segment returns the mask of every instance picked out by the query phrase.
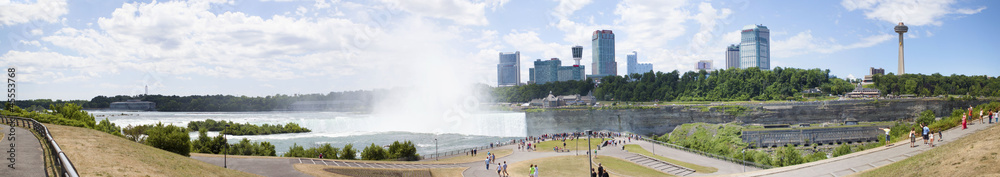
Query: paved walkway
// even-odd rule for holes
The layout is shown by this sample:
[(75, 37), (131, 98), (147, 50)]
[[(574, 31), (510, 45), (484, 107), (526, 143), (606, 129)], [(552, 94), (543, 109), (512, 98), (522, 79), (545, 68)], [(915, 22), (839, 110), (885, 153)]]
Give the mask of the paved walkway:
[[(909, 142), (897, 142), (892, 146), (875, 148), (838, 157), (804, 164), (793, 166), (729, 175), (730, 176), (770, 176), (779, 177), (783, 176), (792, 177), (810, 177), (814, 176), (831, 177), (844, 176), (879, 167), (900, 161), (933, 148), (928, 145), (923, 144), (923, 140), (919, 139), (915, 144), (919, 147), (909, 147)], [(969, 129), (963, 130), (959, 127), (942, 132), (944, 137), (944, 141), (935, 142), (936, 146), (943, 145), (965, 136), (985, 129), (996, 124), (980, 124), (977, 120), (975, 124), (970, 121)]]
[(669, 158), (694, 164), (702, 166), (713, 167), (718, 169), (718, 171), (710, 174), (698, 173), (692, 173), (691, 176), (696, 176), (717, 175), (739, 173), (750, 171), (761, 170), (755, 167), (745, 166), (738, 164), (697, 154), (652, 143), (645, 141), (639, 141), (633, 140), (630, 144), (638, 144), (643, 148), (657, 155)]
[(255, 174), (264, 176), (275, 177), (309, 177), (311, 176), (300, 172), (293, 167), (293, 160), (297, 161), (297, 159), (277, 158), (247, 158), (243, 157), (237, 158), (229, 158), (225, 159), (222, 157), (192, 155), (191, 158), (222, 167), (225, 160), (229, 169), (232, 169)]
[[(2, 140), (0, 140), (0, 152), (3, 152), (0, 169), (0, 176), (46, 176), (44, 165), (44, 158), (42, 155), (43, 151), (39, 140), (35, 137), (31, 131), (20, 127), (14, 127), (14, 135), (11, 137), (11, 126), (0, 124), (0, 133), (3, 133)], [(11, 148), (11, 144), (14, 144), (14, 164), (14, 168), (10, 168), (11, 162), (10, 158), (12, 153), (10, 152)], [(13, 142), (8, 140), (13, 138)]]

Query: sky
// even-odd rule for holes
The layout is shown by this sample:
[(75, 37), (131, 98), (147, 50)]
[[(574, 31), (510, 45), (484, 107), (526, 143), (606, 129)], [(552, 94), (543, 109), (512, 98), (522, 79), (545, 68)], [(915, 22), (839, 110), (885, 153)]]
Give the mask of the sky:
[(277, 0), (243, 1), (207, 0), (176, 1), (52, 0), (23, 1), (0, 0), (0, 65), (15, 68), (17, 99), (88, 99), (100, 95), (135, 95), (145, 93), (169, 95), (240, 95), (255, 96), (316, 93), (384, 88), (447, 88), (469, 83), (496, 85), (499, 52), (521, 51), (521, 81), (526, 83), (531, 62), (537, 59), (561, 58), (565, 66), (571, 64), (571, 46), (584, 45), (583, 65), (591, 66), (590, 37), (595, 30), (613, 30), (616, 38), (616, 56), (619, 74), (624, 74), (626, 54), (636, 50), (640, 62), (652, 63), (655, 71), (692, 71), (699, 60), (712, 60), (717, 68), (725, 65), (725, 47), (739, 42), (739, 31), (745, 25), (762, 24), (771, 30), (771, 67), (828, 69), (839, 78), (863, 77), (871, 66), (896, 73), (898, 36), (892, 28), (903, 21), (910, 29), (905, 35), (906, 73), (1000, 76), (999, 33), (986, 31), (998, 28), (1000, 1), (970, 0), (717, 1), (655, 0), (595, 1), (591, 0), (518, 1), (500, 0), (376, 0), (372, 1), (326, 0)]

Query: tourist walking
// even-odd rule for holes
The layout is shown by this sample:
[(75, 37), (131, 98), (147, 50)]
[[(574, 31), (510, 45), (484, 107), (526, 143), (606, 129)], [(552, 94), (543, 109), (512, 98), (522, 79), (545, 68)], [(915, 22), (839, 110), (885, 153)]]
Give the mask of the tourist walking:
[(938, 137), (938, 141), (940, 141), (938, 142), (943, 141), (943, 139), (942, 130), (938, 129), (935, 129), (936, 133), (937, 131)]
[(993, 115), (994, 117), (993, 111), (990, 111), (988, 114), (988, 116), (989, 124), (993, 124)]
[(929, 135), (930, 143), (930, 147), (934, 147), (935, 146), (934, 143), (934, 137), (933, 133), (930, 133)]
[(910, 146), (911, 148), (914, 147), (915, 139), (915, 128), (911, 128), (911, 131), (909, 133), (909, 137), (911, 141), (911, 146)]
[(503, 177), (502, 172), (501, 164), (499, 162), (497, 166), (497, 173), (499, 177)]
[(968, 116), (964, 115), (962, 117), (962, 123), (961, 121), (963, 129), (963, 130), (967, 129), (967, 117)]
[(980, 122), (981, 124), (985, 123), (985, 120), (983, 120), (983, 115), (984, 117), (983, 113), (984, 115), (984, 110), (980, 110), (979, 119), (981, 122)]
[(880, 129), (884, 131), (885, 131), (885, 141), (886, 147), (888, 147), (892, 145), (890, 139), (890, 133), (891, 129), (888, 127)]
[(599, 174), (595, 171), (593, 170), (595, 169), (591, 169), (591, 177), (597, 177), (598, 175)]
[(507, 170), (507, 166), (508, 168), (506, 161), (504, 161), (503, 164), (502, 169), (504, 176), (509, 176), (509, 174)]
[(922, 137), (923, 139), (925, 144), (928, 144), (928, 142), (927, 142), (929, 138), (930, 130), (926, 125), (921, 124), (922, 128)]
[(529, 167), (529, 172), (528, 176), (534, 177), (535, 170), (536, 170), (534, 166), (534, 164), (530, 164)]
[(539, 176), (539, 172), (538, 165), (534, 165), (535, 167), (534, 174), (533, 172), (534, 177), (538, 177)]

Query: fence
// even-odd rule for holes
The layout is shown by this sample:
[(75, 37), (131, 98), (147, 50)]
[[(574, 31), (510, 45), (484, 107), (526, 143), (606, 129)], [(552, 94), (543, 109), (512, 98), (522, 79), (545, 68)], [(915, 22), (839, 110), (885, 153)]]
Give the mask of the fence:
[(805, 145), (813, 143), (818, 144), (848, 143), (853, 142), (865, 142), (878, 141), (878, 136), (881, 131), (874, 126), (866, 126), (862, 127), (821, 128), (809, 129), (775, 130), (742, 131), (742, 138), (744, 142), (748, 142), (751, 146), (758, 147), (774, 147), (783, 146), (787, 144), (798, 145)]
[(642, 137), (642, 140), (656, 144), (657, 144), (680, 150), (686, 151), (692, 153), (725, 161), (742, 165), (746, 166), (750, 166), (762, 169), (768, 169), (773, 168), (772, 166), (758, 163), (754, 162), (750, 162), (742, 160), (710, 153), (688, 148), (681, 146), (659, 141), (657, 140), (650, 139), (646, 137)]
[[(513, 143), (513, 140), (503, 141), (505, 142), (494, 143), (492, 146), (488, 145), (480, 146), (471, 148), (467, 148), (442, 152), (434, 154), (420, 156), (420, 160), (434, 158), (448, 157), (456, 155), (466, 155), (471, 152), (471, 150), (475, 149), (478, 150), (482, 150), (491, 149), (508, 145)], [(486, 152), (481, 152), (484, 153)]]
[(63, 176), (78, 177), (79, 175), (72, 163), (51, 136), (47, 128), (39, 122), (33, 119), (18, 117), (2, 116), (0, 118), (0, 122), (5, 123), (11, 126), (17, 126), (32, 130), (41, 137), (45, 138), (45, 143), (41, 143), (48, 146), (44, 148), (49, 150), (50, 154), (47, 154), (48, 157), (58, 157), (58, 159), (53, 161), (53, 169), (50, 169), (49, 165), (45, 165), (46, 176), (48, 176), (50, 170), (54, 170), (57, 172), (57, 176)]

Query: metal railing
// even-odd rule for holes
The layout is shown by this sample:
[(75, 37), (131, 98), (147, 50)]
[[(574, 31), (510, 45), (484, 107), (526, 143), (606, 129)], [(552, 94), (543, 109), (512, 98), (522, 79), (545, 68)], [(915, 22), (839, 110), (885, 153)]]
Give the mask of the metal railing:
[(685, 151), (693, 153), (700, 155), (717, 159), (746, 166), (750, 166), (755, 167), (762, 169), (769, 169), (774, 167), (767, 165), (754, 162), (750, 162), (725, 156), (723, 156), (698, 150), (692, 149), (677, 145), (659, 141), (657, 140), (650, 139), (646, 137), (642, 137), (642, 140), (676, 149)]
[[(420, 160), (431, 159), (438, 158), (439, 159), (443, 157), (449, 157), (457, 155), (468, 155), (473, 149), (480, 150), (487, 150), (496, 148), (512, 144), (514, 140), (509, 140), (511, 141), (507, 141), (496, 143), (495, 142), (491, 148), (490, 145), (479, 146), (470, 148), (466, 148), (437, 153), (436, 154), (422, 155), (420, 156)], [(477, 152), (477, 154), (485, 155), (486, 152)]]
[[(47, 145), (46, 149), (50, 149), (50, 154), (45, 155), (51, 157), (57, 157), (57, 160), (53, 160), (54, 169), (57, 173), (57, 176), (61, 176), (78, 177), (79, 175), (72, 163), (51, 136), (47, 128), (39, 122), (33, 119), (20, 117), (2, 116), (0, 118), (0, 122), (12, 126), (16, 126), (32, 130), (40, 136), (44, 138), (47, 143), (41, 143)], [(45, 165), (46, 176), (48, 176), (50, 170), (48, 165)]]

